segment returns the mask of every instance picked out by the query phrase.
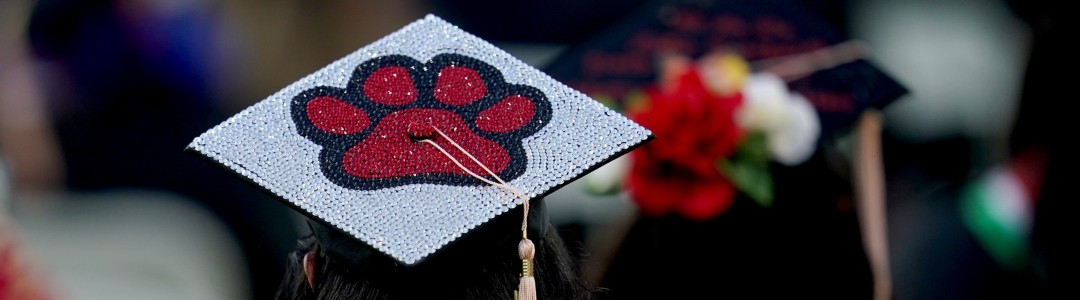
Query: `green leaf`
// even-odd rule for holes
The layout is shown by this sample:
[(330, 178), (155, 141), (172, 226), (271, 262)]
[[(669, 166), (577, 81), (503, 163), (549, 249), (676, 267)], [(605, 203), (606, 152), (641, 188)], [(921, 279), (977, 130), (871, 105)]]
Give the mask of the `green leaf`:
[(725, 160), (720, 163), (720, 169), (737, 188), (744, 194), (756, 202), (765, 207), (770, 207), (773, 201), (774, 194), (773, 189), (773, 182), (767, 164), (760, 164), (744, 160)]
[(736, 151), (735, 157), (740, 160), (746, 160), (762, 164), (767, 164), (769, 160), (768, 146), (766, 136), (764, 133), (757, 131), (752, 131), (740, 143)]
[(769, 167), (769, 159), (765, 135), (759, 132), (750, 132), (739, 145), (735, 153), (731, 158), (718, 162), (718, 168), (733, 184), (738, 190), (756, 202), (765, 207), (770, 207), (774, 198), (774, 188)]

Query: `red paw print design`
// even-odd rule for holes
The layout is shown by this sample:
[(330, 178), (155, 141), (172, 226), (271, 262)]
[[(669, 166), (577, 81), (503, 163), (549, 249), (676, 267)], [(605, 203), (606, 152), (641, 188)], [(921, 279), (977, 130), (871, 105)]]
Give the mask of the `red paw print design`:
[(417, 139), (429, 139), (445, 149), (468, 169), (478, 174), (485, 174), (479, 166), (433, 130), (439, 129), (504, 180), (509, 181), (521, 175), (526, 168), (527, 158), (522, 146), (522, 139), (532, 135), (545, 126), (551, 117), (551, 105), (539, 89), (530, 86), (506, 83), (501, 73), (495, 67), (474, 58), (456, 54), (441, 54), (424, 63), (406, 56), (392, 55), (374, 58), (358, 65), (345, 88), (321, 86), (305, 90), (291, 100), (292, 116), (299, 134), (323, 147), (320, 153), (321, 170), (328, 179), (345, 188), (371, 190), (410, 184), (427, 183), (462, 186), (485, 184), (463, 171), (433, 145), (422, 143)]

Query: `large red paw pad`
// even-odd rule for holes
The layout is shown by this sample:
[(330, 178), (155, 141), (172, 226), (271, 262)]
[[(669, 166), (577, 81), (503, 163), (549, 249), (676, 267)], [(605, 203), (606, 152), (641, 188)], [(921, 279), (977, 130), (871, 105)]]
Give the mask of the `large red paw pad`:
[[(545, 95), (535, 87), (506, 83), (501, 73), (491, 65), (470, 57), (454, 54), (440, 54), (424, 64), (407, 56), (393, 55), (374, 58), (359, 65), (345, 88), (321, 86), (307, 90), (294, 97), (292, 103), (293, 120), (300, 134), (323, 147), (320, 156), (321, 170), (330, 180), (346, 188), (368, 190), (418, 183), (429, 183), (455, 185), (479, 185), (484, 183), (470, 176), (461, 167), (485, 176), (484, 166), (508, 182), (522, 174), (527, 164), (527, 157), (522, 146), (522, 139), (539, 131), (551, 119), (551, 107)], [(444, 153), (422, 139), (430, 140), (444, 149)], [(483, 167), (473, 161), (462, 150), (466, 151), (482, 163)], [(458, 166), (450, 157), (463, 164)]]

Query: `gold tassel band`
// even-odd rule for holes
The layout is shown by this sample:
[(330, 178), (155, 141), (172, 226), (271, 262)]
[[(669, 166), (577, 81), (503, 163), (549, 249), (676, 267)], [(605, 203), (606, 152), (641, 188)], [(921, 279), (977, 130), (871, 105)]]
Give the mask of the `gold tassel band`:
[(521, 276), (524, 277), (532, 277), (534, 272), (533, 271), (532, 260), (528, 259), (523, 259), (522, 262), (522, 271)]

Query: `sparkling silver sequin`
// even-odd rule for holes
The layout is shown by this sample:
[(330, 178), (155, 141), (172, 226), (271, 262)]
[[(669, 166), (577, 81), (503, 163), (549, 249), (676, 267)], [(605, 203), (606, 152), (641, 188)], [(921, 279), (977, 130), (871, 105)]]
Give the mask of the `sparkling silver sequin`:
[(432, 184), (416, 184), (369, 191), (347, 189), (334, 184), (323, 176), (319, 166), (319, 146), (298, 134), (290, 115), (290, 99), (302, 91), (317, 86), (345, 87), (353, 70), (364, 60), (391, 54), (406, 55), (424, 62), (438, 54), (455, 53), (479, 59), (501, 70), (507, 82), (532, 86), (546, 94), (552, 106), (551, 121), (537, 133), (522, 140), (528, 160), (526, 173), (508, 183), (531, 196), (544, 194), (556, 186), (581, 176), (583, 172), (619, 153), (646, 140), (651, 134), (648, 130), (484, 41), (434, 16), (429, 15), (367, 46), (292, 84), (197, 137), (189, 147), (213, 159), (310, 214), (407, 264), (413, 264), (433, 253), (469, 230), (518, 205), (508, 192), (493, 186), (452, 186)]

